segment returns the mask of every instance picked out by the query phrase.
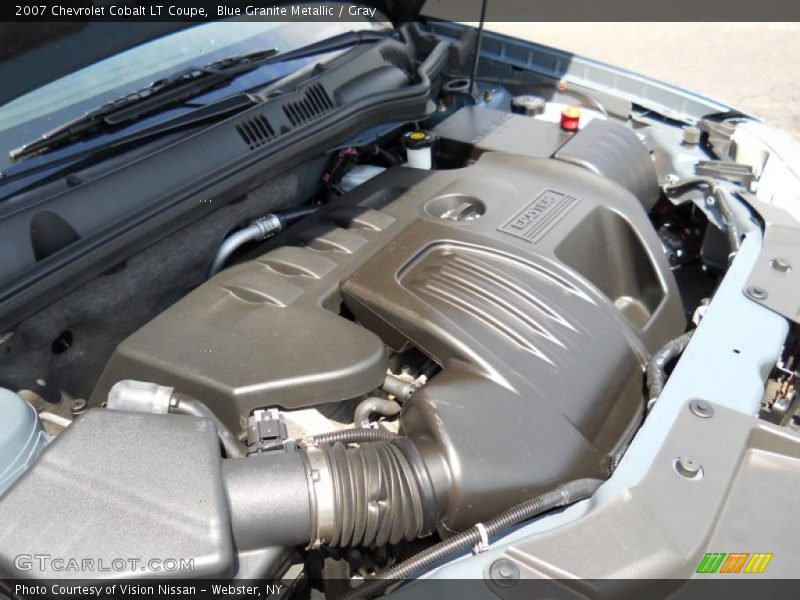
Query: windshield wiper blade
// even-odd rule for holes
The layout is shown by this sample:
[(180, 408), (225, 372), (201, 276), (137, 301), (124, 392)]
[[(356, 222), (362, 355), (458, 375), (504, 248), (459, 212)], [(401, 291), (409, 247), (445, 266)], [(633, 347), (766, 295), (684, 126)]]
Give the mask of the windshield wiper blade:
[(203, 67), (192, 67), (184, 69), (167, 78), (161, 79), (148, 86), (89, 111), (83, 115), (44, 134), (39, 138), (10, 151), (9, 156), (13, 161), (52, 150), (73, 141), (82, 139), (123, 126), (147, 115), (175, 105), (231, 80), (247, 70), (252, 70), (263, 64), (267, 57), (277, 56), (278, 50), (272, 49), (220, 61)]
[(144, 88), (100, 106), (44, 134), (39, 138), (10, 151), (8, 156), (14, 161), (47, 152), (76, 141), (119, 128), (145, 117), (181, 103), (204, 92), (224, 84), (247, 72), (266, 65), (281, 63), (347, 48), (358, 44), (375, 42), (396, 35), (391, 31), (359, 31), (344, 33), (298, 49), (281, 53), (274, 48), (228, 57), (201, 67), (191, 67), (185, 68)]
[[(41, 172), (52, 171), (61, 167), (71, 168), (85, 160), (97, 155), (107, 156), (111, 153), (123, 152), (134, 146), (168, 135), (217, 121), (257, 105), (258, 101), (250, 93), (242, 92), (203, 106), (192, 111), (129, 134), (124, 134), (105, 143), (41, 164), (22, 170), (11, 170), (0, 173), (0, 184), (4, 185), (10, 182), (26, 178)], [(5, 196), (0, 196), (1, 203)]]

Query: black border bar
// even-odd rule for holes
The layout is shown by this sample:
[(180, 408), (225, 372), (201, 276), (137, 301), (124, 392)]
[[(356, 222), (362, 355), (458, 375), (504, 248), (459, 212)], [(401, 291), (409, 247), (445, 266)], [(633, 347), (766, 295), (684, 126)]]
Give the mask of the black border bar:
[[(234, 16), (248, 21), (352, 21), (355, 17), (349, 13), (348, 4), (309, 1), (261, 0), (1, 0), (0, 5), (0, 22), (154, 21), (158, 22), (189, 21), (199, 22)], [(646, 21), (669, 22), (738, 22), (800, 21), (800, 0), (488, 0), (486, 20), (490, 22), (633, 22)], [(357, 5), (375, 9), (395, 22), (431, 17), (472, 23), (479, 19), (482, 0), (361, 0)], [(255, 11), (247, 7), (257, 7), (265, 10)]]

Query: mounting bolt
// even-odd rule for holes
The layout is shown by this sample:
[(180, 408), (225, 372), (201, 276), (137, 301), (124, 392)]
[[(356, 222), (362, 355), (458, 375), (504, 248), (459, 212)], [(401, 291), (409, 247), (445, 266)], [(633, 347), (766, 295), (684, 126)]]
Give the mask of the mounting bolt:
[(757, 286), (751, 286), (746, 289), (746, 294), (753, 298), (757, 300), (765, 300), (768, 296), (768, 292), (764, 288)]
[(81, 398), (77, 398), (73, 400), (71, 407), (71, 412), (74, 417), (83, 413), (87, 410), (88, 404), (86, 400)]
[(702, 477), (702, 467), (696, 460), (686, 457), (680, 457), (675, 460), (674, 467), (677, 473), (683, 477), (689, 479), (694, 479)]
[(714, 412), (713, 408), (709, 402), (702, 400), (693, 400), (689, 402), (689, 408), (692, 413), (699, 417), (704, 418), (709, 418), (713, 416)]
[(673, 173), (669, 173), (671, 174), (667, 174), (664, 178), (664, 183), (667, 185), (671, 185), (677, 183), (680, 179), (678, 175)]
[(489, 568), (489, 574), (490, 578), (497, 586), (506, 588), (514, 586), (520, 578), (520, 572), (518, 566), (510, 560), (505, 558), (501, 558), (494, 561)]
[(772, 269), (784, 273), (788, 272), (792, 269), (790, 263), (786, 260), (782, 258), (775, 258), (770, 261), (770, 265)]

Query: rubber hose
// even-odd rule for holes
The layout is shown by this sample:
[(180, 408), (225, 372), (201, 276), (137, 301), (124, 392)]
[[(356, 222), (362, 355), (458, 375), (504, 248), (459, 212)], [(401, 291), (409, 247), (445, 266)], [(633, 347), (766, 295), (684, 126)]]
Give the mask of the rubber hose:
[(182, 394), (173, 394), (172, 398), (173, 403), (170, 409), (172, 413), (188, 415), (208, 419), (214, 422), (222, 445), (228, 458), (239, 458), (245, 456), (245, 450), (227, 426), (204, 404), (198, 400)]
[[(373, 598), (395, 582), (409, 578), (427, 569), (454, 554), (468, 549), (481, 541), (481, 530), (475, 526), (470, 529), (455, 535), (378, 574), (371, 580), (343, 595), (339, 600), (352, 600)], [(561, 485), (550, 491), (515, 506), (488, 521), (484, 525), (487, 535), (492, 536), (530, 518), (557, 507), (563, 506), (591, 497), (602, 483), (600, 479), (578, 479)]]
[[(270, 234), (265, 234), (261, 224), (255, 222), (242, 229), (232, 234), (223, 241), (214, 257), (207, 273), (207, 278), (210, 278), (221, 270), (224, 265), (235, 251), (246, 243), (262, 239)], [(274, 232), (280, 231), (278, 227), (275, 227)]]
[(284, 227), (289, 224), (312, 214), (318, 211), (319, 207), (313, 206), (315, 207), (305, 207), (287, 210), (276, 213), (275, 214), (281, 222)]
[(412, 468), (400, 448), (389, 442), (382, 441), (374, 443), (365, 443), (356, 448), (349, 448), (340, 443), (319, 448), (326, 458), (330, 470), (334, 493), (334, 518), (329, 535), (315, 537), (330, 547), (350, 547), (355, 546), (378, 547), (416, 539), (423, 533), (425, 518), (421, 493)]
[(268, 453), (241, 460), (223, 460), (223, 475), (230, 506), (235, 540), (245, 549), (304, 544), (338, 547), (378, 547), (416, 539), (434, 532), (439, 514), (435, 489), (419, 452), (407, 438), (399, 437), (391, 441), (377, 441), (349, 447), (339, 443), (294, 451)]
[[(406, 402), (416, 390), (422, 382), (422, 376), (411, 382), (391, 374), (387, 374), (382, 387), (385, 392), (394, 396), (398, 402)], [(426, 375), (425, 381), (428, 380)]]
[(207, 272), (208, 279), (220, 271), (230, 257), (238, 248), (251, 241), (261, 241), (279, 232), (292, 222), (314, 213), (319, 209), (316, 207), (303, 207), (266, 215), (254, 220), (242, 229), (233, 233), (224, 240), (217, 251)]
[(382, 148), (376, 144), (370, 144), (359, 148), (364, 152), (371, 155), (381, 157), (392, 166), (397, 166), (402, 162), (395, 156), (383, 148)]
[(371, 415), (376, 413), (385, 416), (395, 416), (401, 411), (401, 407), (397, 402), (378, 397), (369, 397), (358, 404), (355, 411), (354, 420), (357, 428), (363, 428), (363, 423), (368, 422)]
[(668, 342), (659, 350), (653, 355), (646, 368), (646, 379), (650, 405), (655, 401), (662, 391), (667, 379), (666, 366), (683, 352), (688, 344), (695, 330), (691, 330)]

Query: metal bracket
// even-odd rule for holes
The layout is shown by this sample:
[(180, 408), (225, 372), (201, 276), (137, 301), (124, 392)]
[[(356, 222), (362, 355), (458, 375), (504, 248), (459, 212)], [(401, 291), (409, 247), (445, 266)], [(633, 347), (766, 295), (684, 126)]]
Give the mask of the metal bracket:
[(800, 223), (785, 210), (759, 201), (753, 195), (746, 195), (746, 199), (761, 216), (765, 223), (764, 235), (761, 252), (748, 277), (744, 290), (746, 296), (765, 307), (796, 323), (800, 323), (800, 245)]

